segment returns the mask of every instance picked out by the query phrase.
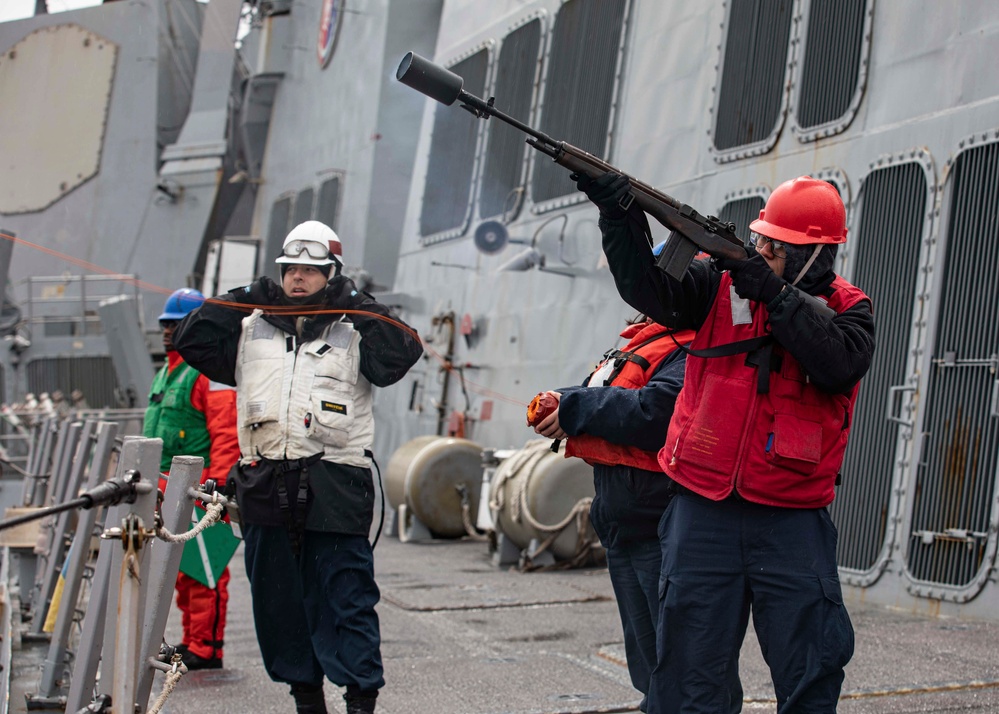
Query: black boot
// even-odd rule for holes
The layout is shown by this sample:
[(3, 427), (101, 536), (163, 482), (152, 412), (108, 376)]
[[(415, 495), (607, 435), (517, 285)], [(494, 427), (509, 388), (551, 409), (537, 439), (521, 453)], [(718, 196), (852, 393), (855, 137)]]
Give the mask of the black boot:
[(350, 685), (343, 696), (347, 709), (345, 714), (373, 714), (375, 710), (375, 705), (378, 694), (378, 690), (361, 690)]
[(291, 684), (291, 693), (295, 700), (297, 714), (328, 714), (325, 701), (322, 685), (300, 684)]
[(188, 649), (181, 653), (182, 660), (189, 671), (209, 669), (223, 669), (223, 662), (222, 658), (214, 656), (207, 658), (203, 658)]

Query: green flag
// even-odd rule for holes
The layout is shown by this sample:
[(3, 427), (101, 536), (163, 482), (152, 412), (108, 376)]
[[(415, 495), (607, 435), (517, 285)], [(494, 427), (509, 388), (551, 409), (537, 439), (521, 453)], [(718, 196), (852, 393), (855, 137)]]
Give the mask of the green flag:
[[(195, 538), (185, 544), (179, 571), (212, 589), (216, 587), (218, 580), (241, 541), (233, 535), (230, 524), (226, 522), (219, 522), (207, 528)], [(192, 517), (192, 527), (206, 515), (206, 511), (195, 505)]]

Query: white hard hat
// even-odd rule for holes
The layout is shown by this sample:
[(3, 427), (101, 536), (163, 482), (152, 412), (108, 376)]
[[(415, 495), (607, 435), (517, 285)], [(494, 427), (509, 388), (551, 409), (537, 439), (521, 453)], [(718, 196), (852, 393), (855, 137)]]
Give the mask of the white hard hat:
[(290, 231), (283, 243), (283, 253), (274, 261), (279, 264), (301, 264), (321, 266), (329, 265), (335, 263), (333, 256), (342, 256), (342, 246), (336, 233), (326, 225), (318, 221), (310, 220), (300, 224)]

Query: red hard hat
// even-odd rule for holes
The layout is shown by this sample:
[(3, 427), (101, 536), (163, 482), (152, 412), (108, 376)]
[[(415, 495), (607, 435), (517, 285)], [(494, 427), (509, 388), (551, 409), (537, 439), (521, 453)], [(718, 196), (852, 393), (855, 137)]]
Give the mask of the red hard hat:
[(773, 191), (759, 217), (750, 224), (751, 230), (773, 240), (799, 245), (820, 243), (837, 244), (845, 242), (847, 233), (845, 207), (837, 190), (829, 182), (803, 176), (783, 183)]

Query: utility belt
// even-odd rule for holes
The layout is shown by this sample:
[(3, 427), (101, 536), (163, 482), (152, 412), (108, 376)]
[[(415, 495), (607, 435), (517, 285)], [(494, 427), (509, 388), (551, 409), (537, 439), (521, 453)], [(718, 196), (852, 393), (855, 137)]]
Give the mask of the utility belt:
[(238, 464), (230, 479), (233, 484), (241, 525), (282, 526), (288, 528), (294, 551), (298, 552), (306, 519), (313, 497), (309, 482), (309, 468), (322, 460), (323, 452), (293, 460), (272, 460), (262, 458), (249, 464)]
[[(323, 454), (319, 453), (304, 458), (289, 460), (274, 460), (261, 458), (248, 464), (237, 464), (227, 484), (234, 495), (238, 508), (240, 525), (254, 525), (286, 528), (297, 552), (308, 519), (310, 529), (349, 533), (368, 533), (371, 503), (363, 504), (373, 499), (370, 470), (322, 461)], [(367, 448), (364, 455), (373, 459), (373, 455)], [(310, 511), (318, 509), (317, 513), (310, 517)], [(319, 482), (314, 479), (317, 467)]]
[[(289, 524), (303, 527), (309, 504), (309, 467), (321, 460), (323, 454), (319, 453), (295, 460), (267, 461), (275, 473), (279, 510)], [(287, 481), (284, 475), (298, 471), (298, 484), (294, 509), (292, 509), (288, 496)]]

